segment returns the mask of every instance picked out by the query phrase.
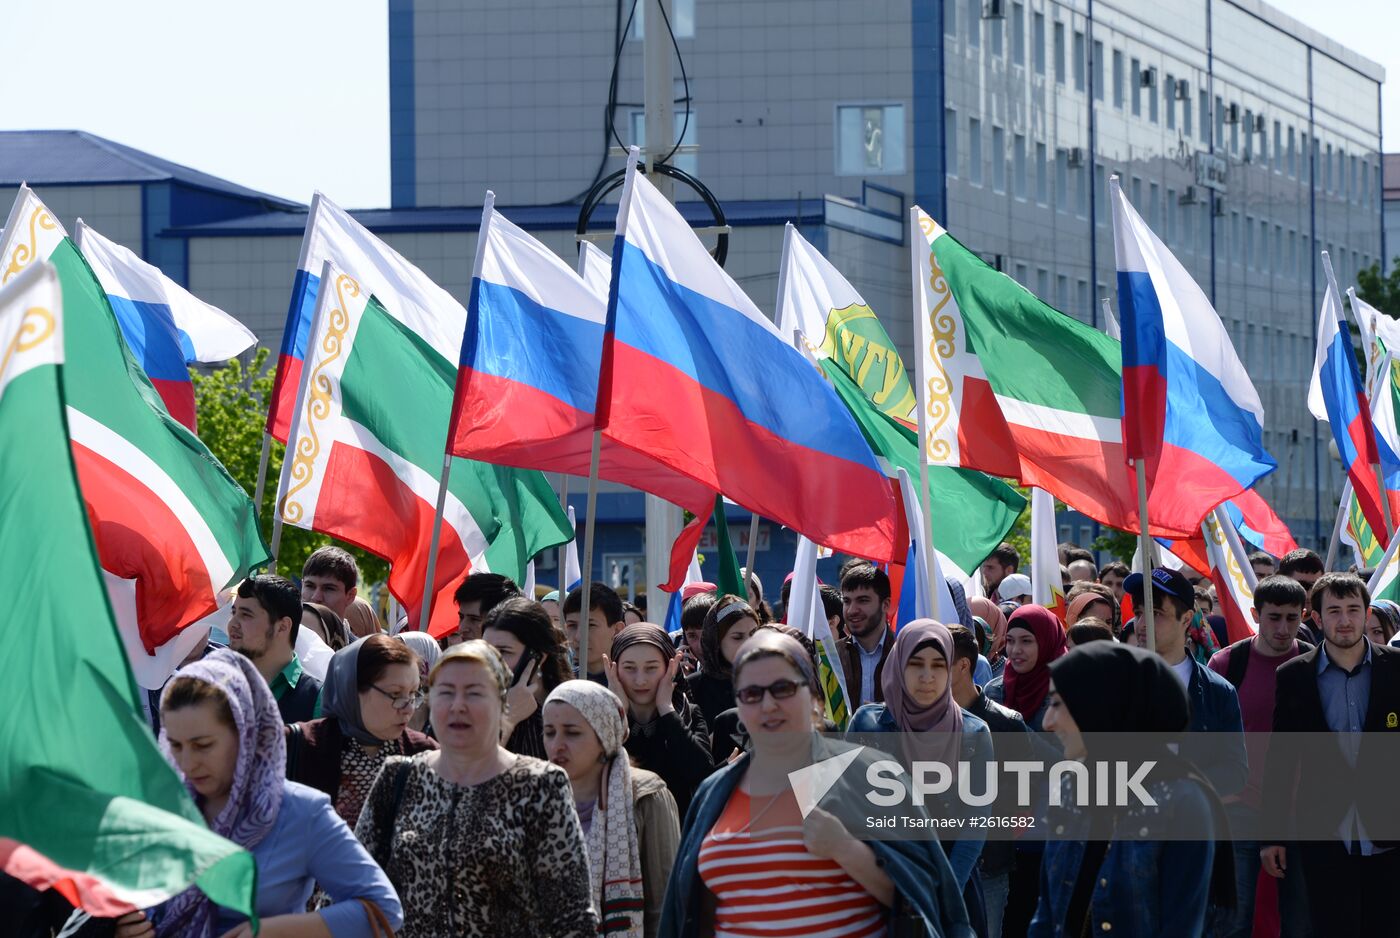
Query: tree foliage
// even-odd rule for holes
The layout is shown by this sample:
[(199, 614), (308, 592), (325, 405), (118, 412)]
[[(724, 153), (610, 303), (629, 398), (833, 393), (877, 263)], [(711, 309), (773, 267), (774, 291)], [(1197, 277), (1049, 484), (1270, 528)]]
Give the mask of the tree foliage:
[[(258, 348), (247, 366), (239, 358), (205, 372), (192, 370), (198, 418), (198, 435), (250, 496), (255, 493), (267, 407), (272, 392), (274, 371), (268, 367), (269, 349)], [(388, 577), (388, 565), (384, 560), (320, 534), (285, 525), (283, 529), (277, 567), (283, 575), (298, 575), (311, 551), (332, 542), (349, 550), (359, 563), (364, 584), (382, 582)], [(270, 544), (275, 497), (282, 466), (284, 445), (272, 441), (264, 497), (258, 513), (263, 532)]]
[(1388, 275), (1382, 276), (1379, 262), (1359, 271), (1357, 275), (1357, 296), (1390, 317), (1400, 318), (1400, 257), (1392, 264)]

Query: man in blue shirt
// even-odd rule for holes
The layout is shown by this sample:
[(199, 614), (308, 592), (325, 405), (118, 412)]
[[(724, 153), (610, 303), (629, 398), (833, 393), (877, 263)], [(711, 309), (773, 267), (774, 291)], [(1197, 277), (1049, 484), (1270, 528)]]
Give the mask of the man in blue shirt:
[[(1400, 732), (1400, 650), (1372, 645), (1364, 635), (1370, 596), (1366, 585), (1354, 574), (1323, 574), (1312, 589), (1311, 604), (1325, 638), (1321, 645), (1278, 668), (1273, 728), (1264, 787), (1264, 815), (1270, 827), (1260, 853), (1263, 869), (1281, 879), (1299, 859), (1279, 835), (1290, 819), (1305, 816), (1313, 828), (1334, 832), (1334, 839), (1299, 844), (1303, 877), (1315, 934), (1333, 936), (1395, 934), (1394, 911), (1384, 899), (1400, 874), (1400, 843), (1380, 833), (1390, 827), (1389, 790), (1395, 778), (1388, 740), (1376, 741), (1382, 734)], [(1338, 734), (1337, 750), (1330, 759), (1317, 752), (1307, 753), (1285, 734)]]
[(302, 613), (302, 599), (296, 586), (285, 578), (273, 575), (257, 575), (244, 580), (237, 588), (228, 628), (231, 648), (251, 660), (268, 685), (277, 701), (283, 720), (288, 723), (309, 721), (319, 715), (319, 696), (322, 683), (304, 670), (294, 650)]

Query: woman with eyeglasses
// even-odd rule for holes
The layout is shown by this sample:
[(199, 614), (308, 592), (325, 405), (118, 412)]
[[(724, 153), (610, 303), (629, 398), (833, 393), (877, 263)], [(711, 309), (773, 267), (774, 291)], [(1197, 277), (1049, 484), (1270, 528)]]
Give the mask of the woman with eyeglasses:
[(409, 727), (409, 722), (422, 699), (417, 655), (405, 644), (378, 633), (356, 641), (332, 655), (322, 690), (322, 718), (285, 728), (287, 744), (286, 777), (329, 794), (338, 814), (349, 824), (356, 824), (365, 799), (386, 758), (392, 755), (409, 755), (437, 748), (435, 741)]
[(949, 864), (936, 839), (862, 840), (818, 804), (804, 815), (798, 806), (789, 774), (843, 754), (849, 763), (823, 804), (854, 803), (865, 789), (866, 770), (879, 757), (813, 733), (823, 714), (816, 674), (809, 654), (792, 636), (763, 629), (744, 642), (734, 659), (733, 674), (740, 718), (749, 731), (752, 749), (705, 781), (693, 800), (668, 886), (659, 934), (665, 938), (690, 938), (701, 935), (768, 936), (799, 927), (802, 934), (860, 936), (909, 935), (970, 936), (965, 908)]
[(511, 676), (498, 651), (482, 639), (456, 644), (442, 656), (429, 674), (429, 706), (440, 749), (385, 761), (354, 830), (402, 896), (406, 916), (399, 938), (593, 938), (599, 928), (592, 906), (588, 855), (568, 774), (560, 766), (509, 751), (500, 743)]

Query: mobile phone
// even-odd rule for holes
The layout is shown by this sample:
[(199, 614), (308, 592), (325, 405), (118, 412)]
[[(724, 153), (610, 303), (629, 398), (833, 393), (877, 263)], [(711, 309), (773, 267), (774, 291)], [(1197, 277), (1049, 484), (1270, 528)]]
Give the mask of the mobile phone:
[(515, 686), (529, 669), (529, 667), (532, 663), (540, 661), (542, 656), (537, 652), (527, 649), (522, 654), (513, 671), (511, 686)]

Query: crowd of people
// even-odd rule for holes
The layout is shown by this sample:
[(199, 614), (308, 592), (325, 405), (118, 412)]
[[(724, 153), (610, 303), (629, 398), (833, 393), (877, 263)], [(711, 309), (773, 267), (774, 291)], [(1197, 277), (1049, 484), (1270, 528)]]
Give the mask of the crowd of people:
[[(890, 578), (877, 565), (851, 560), (821, 593), (838, 660), (773, 612), (754, 576), (744, 597), (702, 583), (686, 587), (678, 628), (669, 633), (601, 582), (582, 590), (531, 597), (501, 574), (470, 574), (456, 592), (459, 628), (439, 641), (417, 631), (388, 632), (361, 597), (354, 558), (334, 546), (315, 551), (297, 583), (274, 575), (251, 576), (235, 590), (226, 644), (198, 647), (150, 702), (152, 728), (211, 829), (249, 850), (257, 863), (258, 934), (273, 936), (631, 936), (1010, 936), (1400, 935), (1400, 923), (1379, 896), (1400, 871), (1400, 850), (1378, 832), (1389, 768), (1350, 748), (1351, 789), (1342, 790), (1291, 741), (1301, 735), (1394, 731), (1400, 700), (1399, 606), (1372, 597), (1356, 573), (1327, 573), (1315, 552), (1253, 556), (1255, 635), (1230, 644), (1211, 587), (1165, 567), (1150, 571), (1154, 648), (1142, 626), (1145, 576), (1066, 544), (1061, 552), (1065, 616), (1030, 602), (1032, 586), (1015, 548), (1004, 543), (979, 567), (980, 596), (952, 583), (958, 621), (913, 620), (893, 629)], [(831, 755), (854, 760), (834, 790), (859, 783), (885, 737), (902, 758), (974, 767), (1025, 745), (1064, 760), (1088, 760), (1100, 733), (1141, 734), (1141, 756), (1160, 766), (1150, 785), (1167, 826), (1218, 832), (1190, 842), (1141, 838), (1132, 811), (1092, 815), (1066, 797), (1036, 802), (1054, 837), (875, 837), (796, 797), (790, 774)], [(254, 929), (192, 888), (159, 906), (66, 930), (71, 935), (242, 937)], [(21, 935), (56, 935), (66, 916), (8, 881), (0, 898)], [(1279, 836), (1299, 810), (1322, 814), (1338, 835), (1328, 842)], [(296, 652), (300, 629), (311, 630), (335, 652), (319, 681)], [(822, 667), (840, 669), (851, 716), (845, 727), (832, 722)], [(908, 807), (932, 819), (958, 810), (935, 797)], [(578, 661), (579, 630), (587, 628), (588, 660)]]

